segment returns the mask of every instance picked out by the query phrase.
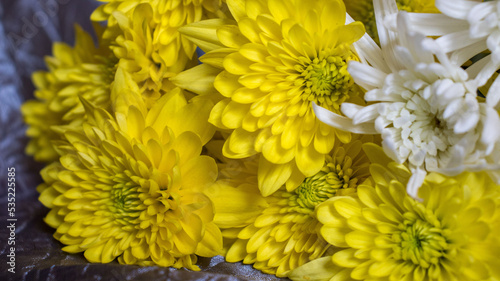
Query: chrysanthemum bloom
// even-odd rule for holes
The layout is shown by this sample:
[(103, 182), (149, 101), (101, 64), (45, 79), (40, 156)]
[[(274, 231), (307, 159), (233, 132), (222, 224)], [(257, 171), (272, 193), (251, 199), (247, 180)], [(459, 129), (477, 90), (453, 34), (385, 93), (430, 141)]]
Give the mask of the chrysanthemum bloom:
[[(473, 80), (468, 80), (468, 75), (460, 66), (452, 64), (445, 55), (436, 46), (433, 40), (408, 30), (406, 12), (401, 12), (398, 16), (398, 33), (385, 29), (383, 23), (378, 26), (382, 49), (365, 50), (378, 60), (380, 55), (384, 57), (386, 64), (377, 63), (372, 66), (355, 62), (349, 64), (349, 71), (356, 82), (368, 91), (365, 95), (365, 101), (374, 103), (365, 107), (346, 103), (342, 104), (342, 111), (351, 120), (320, 107), (315, 107), (318, 118), (327, 123), (340, 129), (362, 131), (358, 126), (362, 124), (372, 126), (365, 133), (372, 134), (374, 130), (381, 134), (383, 147), (386, 153), (395, 161), (408, 164), (413, 174), (408, 186), (408, 192), (414, 197), (428, 170), (450, 175), (455, 175), (465, 170), (488, 170), (499, 179), (499, 159), (492, 158), (494, 151), (500, 149), (500, 117), (496, 110), (476, 96), (477, 86)], [(398, 11), (395, 2), (390, 0), (378, 0), (374, 2), (378, 22), (382, 22), (385, 15), (393, 15)], [(435, 63), (434, 55), (440, 61)]]
[[(347, 61), (358, 59), (349, 47), (364, 34), (364, 27), (359, 21), (345, 26), (346, 17), (345, 8), (340, 0), (303, 1), (265, 0), (231, 1), (227, 3), (236, 21), (222, 20), (207, 20), (181, 28), (181, 32), (190, 38), (207, 53), (201, 59), (202, 65), (176, 77), (173, 83), (203, 95), (212, 90), (208, 87), (212, 82), (222, 99), (211, 112), (210, 121), (219, 128), (228, 130), (232, 133), (225, 143), (223, 150), (225, 156), (231, 158), (243, 158), (262, 153), (258, 177), (260, 190), (264, 196), (270, 195), (287, 182), (289, 190), (298, 187), (305, 177), (311, 177), (321, 170), (327, 153), (331, 151), (336, 137), (345, 143), (350, 141), (350, 133), (330, 128), (317, 120), (312, 109), (313, 101), (337, 113), (343, 101), (361, 101), (358, 89), (347, 72)], [(189, 86), (201, 79), (207, 84), (205, 88)]]
[[(178, 72), (185, 69), (192, 59), (197, 47), (178, 32), (178, 28), (190, 23), (197, 22), (211, 14), (218, 14), (222, 16), (220, 9), (222, 4), (222, 0), (193, 0), (181, 1), (159, 0), (99, 0), (106, 3), (96, 9), (90, 17), (95, 21), (107, 21), (108, 31), (104, 36), (112, 41), (116, 36), (115, 31), (117, 27), (130, 29), (124, 38), (127, 43), (122, 47), (127, 48), (128, 56), (134, 52), (129, 49), (136, 48), (146, 49), (145, 57), (153, 62), (146, 68), (141, 69), (144, 73), (155, 67), (155, 63), (162, 63), (163, 65), (154, 70), (160, 74), (167, 72)], [(116, 12), (121, 16), (115, 16)]]
[(369, 176), (369, 165), (368, 158), (362, 150), (362, 141), (354, 140), (348, 144), (342, 145), (338, 141), (330, 154), (327, 155), (320, 171), (315, 175), (305, 178), (298, 188), (293, 191), (289, 191), (283, 186), (276, 192), (267, 197), (263, 197), (259, 191), (257, 183), (258, 156), (248, 159), (229, 160), (220, 167), (220, 179), (211, 189), (209, 196), (215, 204), (215, 223), (223, 229), (223, 235), (225, 239), (226, 260), (230, 262), (242, 261), (264, 272), (282, 277), (287, 275), (289, 271), (311, 260), (321, 257), (331, 246), (318, 234), (321, 226), (314, 213), (315, 207), (322, 202), (332, 197), (356, 192), (356, 186)]
[(211, 137), (214, 131), (207, 121), (211, 105), (201, 100), (193, 100), (187, 103), (180, 89), (175, 89), (171, 94), (162, 96), (148, 112), (144, 101), (137, 95), (121, 95), (117, 103), (122, 105), (130, 100), (130, 107), (119, 106), (115, 116), (83, 100), (88, 118), (80, 130), (67, 130), (64, 134), (66, 141), (58, 142), (57, 149), (62, 151), (60, 160), (41, 171), (45, 181), (39, 188), (41, 202), (51, 210), (45, 218), (46, 223), (57, 230), (53, 236), (66, 245), (62, 250), (72, 253), (83, 252), (89, 262), (109, 263), (118, 257), (119, 263), (184, 267), (197, 271), (196, 255), (209, 257), (219, 254), (222, 249), (222, 237), (220, 231), (213, 221), (213, 207), (208, 197), (202, 192), (214, 182), (217, 176), (217, 167), (213, 158), (200, 155), (203, 146)]
[[(379, 42), (377, 29), (375, 21), (375, 17), (373, 5), (373, 0), (344, 0), (346, 7), (348, 13), (356, 20), (361, 21), (365, 25), (366, 31), (376, 42)], [(397, 5), (399, 10), (403, 10), (408, 12), (421, 13), (439, 13), (439, 11), (434, 4), (434, 0), (396, 0)]]
[(115, 61), (107, 45), (100, 42), (98, 48), (96, 48), (92, 37), (80, 28), (76, 27), (75, 47), (71, 47), (64, 43), (54, 43), (52, 57), (46, 57), (46, 63), (49, 71), (41, 71), (33, 73), (33, 81), (36, 87), (35, 95), (36, 99), (27, 101), (21, 109), (28, 128), (26, 133), (31, 139), (26, 148), (27, 154), (33, 155), (36, 161), (48, 162), (56, 160), (58, 156), (52, 145), (52, 141), (61, 139), (61, 135), (57, 128), (64, 126), (71, 126), (76, 127), (80, 126), (84, 119), (84, 109), (79, 100), (79, 95), (99, 107), (109, 107), (110, 85), (113, 80), (115, 69)]
[[(467, 70), (480, 86), (484, 85), (500, 67), (500, 25), (498, 24), (500, 19), (500, 1), (482, 1), (460, 0), (455, 1), (441, 0), (436, 0), (436, 7), (443, 13), (439, 15), (411, 15), (413, 29), (426, 35), (441, 36), (436, 41), (442, 51), (450, 54), (452, 63), (461, 64), (475, 56), (486, 51), (491, 53), (480, 60)], [(495, 107), (499, 105), (500, 97), (500, 79), (496, 79), (487, 95), (487, 101), (491, 106)]]
[(384, 164), (373, 164), (370, 168), (374, 183), (359, 185), (356, 196), (343, 196), (333, 198), (317, 207), (316, 212), (319, 221), (325, 225), (321, 229), (322, 237), (339, 250), (331, 256), (319, 259), (294, 270), (289, 277), (293, 280), (403, 280), (428, 281), (496, 280), (500, 279), (500, 242), (498, 235), (500, 228), (500, 186), (496, 184), (484, 173), (472, 173), (466, 172), (456, 177), (445, 177), (434, 173), (428, 175), (419, 192), (422, 203), (405, 194), (405, 186), (410, 174), (408, 169), (395, 163)]

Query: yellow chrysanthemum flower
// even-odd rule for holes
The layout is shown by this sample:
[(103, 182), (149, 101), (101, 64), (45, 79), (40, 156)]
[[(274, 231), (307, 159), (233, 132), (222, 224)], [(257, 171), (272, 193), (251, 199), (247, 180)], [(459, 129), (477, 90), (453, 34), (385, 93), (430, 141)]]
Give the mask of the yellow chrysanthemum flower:
[(64, 43), (55, 43), (53, 47), (53, 56), (45, 59), (49, 71), (41, 71), (33, 73), (33, 81), (36, 87), (35, 95), (37, 99), (27, 101), (21, 108), (25, 121), (28, 126), (26, 133), (31, 139), (26, 148), (27, 154), (34, 156), (35, 160), (45, 162), (57, 160), (58, 155), (52, 145), (52, 141), (61, 139), (59, 131), (64, 126), (79, 127), (85, 118), (84, 109), (79, 99), (80, 96), (100, 107), (107, 108), (110, 104), (110, 86), (114, 76), (116, 59), (112, 56), (108, 45), (100, 43), (98, 48), (95, 47), (92, 37), (87, 33), (77, 26), (75, 44), (73, 48)]
[(291, 275), (291, 280), (403, 280), (428, 281), (500, 280), (500, 240), (498, 236), (500, 229), (500, 186), (496, 184), (484, 173), (464, 173), (455, 177), (445, 177), (438, 174), (429, 174), (420, 190), (419, 196), (423, 201), (419, 202), (407, 195), (405, 187), (410, 175), (408, 169), (395, 163), (383, 164), (373, 164), (370, 168), (374, 183), (359, 186), (357, 196), (349, 196), (335, 197), (318, 207), (316, 213), (320, 222), (324, 224), (321, 230), (322, 237), (332, 245), (339, 248), (332, 256), (321, 258), (295, 270)]
[[(364, 33), (363, 25), (359, 21), (345, 26), (346, 15), (343, 3), (339, 0), (302, 1), (266, 0), (250, 0), (244, 1), (228, 0), (227, 4), (236, 21), (215, 19), (184, 26), (181, 31), (207, 53), (200, 59), (204, 64), (179, 75), (172, 80), (177, 85), (200, 94), (206, 94), (213, 90), (211, 83), (221, 95), (221, 100), (211, 112), (210, 122), (231, 132), (223, 148), (224, 155), (230, 158), (243, 158), (262, 153), (263, 157), (259, 166), (259, 186), (263, 195), (267, 196), (278, 190), (286, 181), (288, 190), (293, 190), (307, 177), (313, 176), (322, 169), (326, 156), (332, 149), (336, 135), (344, 144), (350, 141), (350, 133), (336, 130), (322, 123), (316, 118), (312, 108), (313, 101), (336, 112), (343, 101), (361, 101), (358, 90), (347, 71), (347, 62), (357, 58), (350, 48), (351, 44), (359, 39)], [(200, 80), (204, 88), (191, 85)]]
[(136, 6), (131, 10), (131, 18), (119, 11), (114, 12), (112, 18), (117, 22), (116, 26), (108, 27), (107, 31), (108, 35), (113, 38), (110, 43), (110, 47), (118, 60), (118, 66), (130, 74), (130, 78), (138, 85), (143, 98), (146, 102), (147, 107), (151, 108), (156, 100), (175, 87), (168, 79), (183, 70), (188, 63), (188, 58), (184, 56), (178, 59), (176, 57), (177, 64), (171, 64), (172, 62), (164, 59), (162, 52), (166, 50), (154, 42), (156, 34), (155, 24), (152, 20), (154, 13), (153, 7), (148, 3), (144, 3)]
[[(45, 168), (42, 172), (45, 183), (39, 186), (40, 201), (51, 210), (45, 218), (46, 223), (57, 230), (53, 236), (66, 245), (63, 250), (72, 253), (82, 252), (90, 262), (108, 263), (118, 258), (119, 263), (184, 267), (197, 271), (196, 255), (209, 257), (219, 254), (222, 249), (222, 238), (220, 230), (213, 221), (213, 206), (204, 192), (207, 187), (213, 184), (217, 176), (217, 167), (213, 158), (201, 155), (202, 147), (211, 137), (214, 131), (207, 121), (211, 105), (204, 100), (194, 99), (187, 103), (181, 90), (177, 88), (157, 101), (149, 112), (144, 102), (138, 95), (123, 93), (117, 101), (118, 109), (114, 116), (100, 108), (96, 108), (83, 99), (88, 118), (80, 130), (69, 129), (64, 134), (66, 140), (58, 143), (56, 148), (63, 152), (60, 161)], [(129, 107), (122, 106), (129, 101)]]
[[(373, 0), (344, 0), (345, 5), (348, 13), (356, 20), (361, 21), (365, 25), (366, 31), (377, 43), (379, 42), (377, 29), (375, 21), (375, 17), (373, 5)], [(435, 6), (435, 0), (396, 0), (397, 5), (399, 10), (410, 12), (419, 13), (439, 13), (439, 10)]]
[[(91, 19), (95, 21), (106, 21), (110, 28), (104, 36), (113, 40), (116, 36), (113, 31), (116, 27), (124, 28), (124, 25), (128, 25), (133, 26), (130, 36), (126, 36), (125, 40), (130, 41), (126, 47), (131, 47), (135, 45), (140, 48), (145, 48), (149, 51), (146, 55), (153, 55), (152, 60), (157, 63), (161, 60), (164, 65), (164, 71), (174, 72), (185, 69), (187, 64), (191, 61), (195, 52), (196, 46), (184, 37), (178, 32), (178, 28), (190, 23), (199, 21), (210, 16), (216, 16), (225, 17), (221, 10), (222, 0), (142, 0), (99, 0), (102, 2), (107, 2), (96, 9), (91, 16)], [(147, 32), (145, 45), (135, 41), (142, 37), (132, 36), (133, 32), (140, 34), (143, 28)], [(145, 3), (150, 8), (144, 8)], [(125, 22), (127, 17), (130, 23)], [(147, 68), (142, 71), (150, 70)], [(116, 16), (117, 13), (121, 15)]]
[(289, 271), (309, 261), (321, 257), (331, 246), (319, 234), (321, 223), (317, 220), (314, 210), (317, 205), (336, 195), (344, 195), (356, 192), (357, 185), (369, 176), (369, 164), (367, 156), (361, 149), (362, 144), (361, 140), (354, 140), (348, 144), (335, 146), (331, 153), (327, 155), (320, 171), (316, 174), (307, 178), (293, 191), (287, 191), (284, 186), (267, 198), (260, 194), (257, 184), (258, 157), (241, 160), (230, 160), (221, 165), (220, 180), (210, 189), (209, 196), (215, 204), (215, 223), (223, 229), (223, 235), (225, 239), (226, 260), (230, 262), (243, 261), (266, 273), (275, 274), (279, 277), (285, 277)]

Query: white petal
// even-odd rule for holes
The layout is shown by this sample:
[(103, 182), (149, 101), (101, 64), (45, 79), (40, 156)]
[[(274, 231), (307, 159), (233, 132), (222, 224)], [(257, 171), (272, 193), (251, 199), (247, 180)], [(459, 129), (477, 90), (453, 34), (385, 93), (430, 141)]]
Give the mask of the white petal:
[(454, 131), (456, 134), (460, 134), (465, 133), (475, 128), (479, 120), (479, 115), (477, 114), (468, 114), (459, 119), (457, 123), (456, 123), (454, 127)]
[(488, 48), (492, 53), (492, 57), (495, 62), (499, 62), (500, 60), (500, 32), (496, 31), (494, 32), (492, 32), (488, 37), (486, 41)]
[(486, 115), (483, 121), (484, 125), (483, 131), (481, 137), (481, 142), (486, 145), (490, 146), (486, 154), (490, 154), (493, 148), (492, 144), (496, 143), (500, 144), (500, 120), (499, 113), (495, 109), (490, 106), (485, 106)]
[(398, 143), (395, 141), (394, 132), (388, 128), (382, 131), (382, 146), (385, 153), (388, 157), (400, 164), (404, 163), (406, 161), (406, 157), (404, 158), (398, 153), (399, 147)]
[(408, 13), (409, 20), (412, 27), (415, 31), (420, 33), (426, 36), (439, 36), (464, 30), (468, 30), (469, 26), (468, 22), (464, 20), (456, 19), (447, 16), (443, 14)]
[[(478, 88), (486, 84), (487, 82), (499, 67), (500, 66), (500, 62), (496, 63), (492, 60), (489, 60), (478, 73), (474, 80)], [(468, 68), (474, 67), (475, 64), (470, 67)]]
[(486, 41), (482, 40), (480, 41), (475, 43), (451, 53), (450, 60), (453, 63), (457, 65), (461, 65), (463, 64), (471, 58), (487, 49)]
[(352, 118), (352, 121), (354, 125), (358, 125), (359, 124), (368, 122), (373, 123), (375, 119), (379, 116), (378, 112), (378, 108), (383, 104), (378, 103), (380, 104), (375, 104), (364, 107), (355, 114), (354, 118)]
[(334, 113), (324, 108), (317, 105), (313, 101), (313, 108), (316, 115), (319, 120), (332, 127), (358, 134), (378, 134), (374, 127), (374, 123), (365, 123), (357, 125), (353, 124), (351, 119)]
[(500, 168), (499, 168), (495, 170), (488, 171), (488, 176), (489, 174), (490, 178), (498, 184), (500, 184)]
[(396, 96), (388, 92), (379, 89), (375, 89), (365, 93), (364, 97), (366, 102), (383, 101), (387, 101), (391, 102), (392, 101), (396, 101), (400, 100), (401, 96)]
[(467, 18), (468, 21), (473, 25), (477, 23), (483, 21), (481, 22), (487, 21), (488, 17), (488, 15), (494, 14), (496, 11), (495, 3), (491, 2), (489, 3), (483, 2), (485, 3), (479, 3), (474, 6), (469, 12)]
[(341, 104), (341, 110), (344, 115), (351, 119), (353, 119), (357, 112), (364, 108), (364, 106), (361, 106), (356, 104), (345, 102)]
[[(362, 38), (354, 43), (353, 46), (361, 61), (361, 62), (365, 63), (367, 62), (375, 68), (384, 72), (389, 72), (390, 70), (387, 65), (383, 58), (381, 49), (373, 39), (366, 33), (365, 33)], [(347, 14), (346, 19), (346, 25), (354, 21), (351, 16)]]
[[(491, 73), (495, 66), (492, 64), (491, 59), (491, 55), (488, 54), (479, 60), (475, 62), (465, 70), (467, 72), (469, 77), (474, 79), (482, 72), (489, 71), (487, 72)], [(488, 68), (484, 68), (488, 65), (489, 64)]]
[[(379, 38), (380, 44), (382, 48), (382, 52), (385, 60), (392, 71), (403, 69), (404, 67), (397, 59), (394, 54), (393, 50), (397, 40), (396, 34), (385, 27), (385, 20), (386, 16), (397, 13), (398, 9), (395, 1), (391, 0), (373, 0), (373, 3)], [(403, 29), (406, 27), (400, 27)]]
[(435, 0), (435, 6), (443, 13), (450, 17), (458, 19), (466, 19), (470, 11), (478, 2), (463, 0), (457, 0), (453, 1), (447, 0)]
[(378, 132), (382, 133), (384, 129), (391, 124), (392, 124), (392, 121), (388, 120), (387, 119), (382, 117), (378, 117), (375, 121), (375, 128), (377, 131)]
[(475, 94), (468, 94), (465, 98), (465, 105), (466, 107), (465, 112), (459, 113), (457, 112), (458, 116), (458, 120), (454, 126), (454, 132), (457, 134), (462, 134), (474, 129), (478, 123), (479, 119), (479, 105), (476, 99)]
[(413, 164), (414, 165), (419, 166), (423, 164), (426, 156), (428, 152), (423, 149), (415, 149), (417, 150), (413, 150), (408, 159), (409, 163)]
[(449, 152), (451, 156), (450, 158), (446, 164), (446, 166), (443, 166), (439, 167), (438, 172), (451, 176), (459, 173), (464, 170), (464, 168), (461, 164), (465, 162), (464, 161), (466, 155), (465, 148), (461, 145), (456, 145), (449, 149)]
[(481, 38), (471, 38), (468, 30), (460, 31), (444, 35), (441, 37), (435, 40), (439, 46), (442, 52), (447, 53), (469, 46), (482, 40)]
[[(434, 57), (432, 53), (424, 49), (421, 44), (423, 40), (427, 37), (418, 33), (407, 31), (409, 32), (401, 33), (399, 35), (400, 45), (408, 49), (411, 54), (412, 58), (416, 61), (422, 63), (430, 63), (434, 62)], [(398, 26), (409, 26), (409, 19), (408, 13), (404, 12), (399, 12), (397, 18)], [(409, 68), (409, 65), (406, 66)]]
[(387, 75), (387, 74), (375, 68), (355, 61), (351, 61), (348, 65), (348, 71), (356, 83), (360, 86), (369, 91), (375, 88), (380, 88), (384, 85), (384, 81)]
[(413, 167), (415, 168), (410, 167), (412, 174), (407, 184), (407, 191), (408, 195), (409, 195), (415, 199), (421, 201), (421, 200), (418, 196), (418, 192), (424, 181), (427, 174), (425, 170), (420, 167)]
[(489, 106), (493, 107), (497, 107), (500, 101), (500, 75), (498, 76), (497, 76), (491, 86), (486, 97), (486, 101)]

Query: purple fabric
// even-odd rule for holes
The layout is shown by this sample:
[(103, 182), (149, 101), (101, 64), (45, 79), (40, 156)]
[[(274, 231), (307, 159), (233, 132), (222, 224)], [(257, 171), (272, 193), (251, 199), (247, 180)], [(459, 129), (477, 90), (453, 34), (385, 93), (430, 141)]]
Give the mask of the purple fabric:
[[(201, 258), (199, 262), (202, 272), (156, 267), (144, 267), (119, 265), (116, 261), (109, 264), (89, 264), (81, 254), (67, 254), (61, 250), (62, 244), (52, 237), (54, 230), (45, 224), (42, 219), (48, 211), (38, 200), (36, 187), (41, 181), (39, 170), (43, 167), (23, 152), (28, 139), (24, 135), (25, 128), (19, 108), (24, 101), (33, 98), (34, 87), (30, 78), (33, 71), (45, 68), (43, 57), (51, 54), (52, 42), (62, 41), (72, 44), (74, 37), (74, 23), (79, 23), (85, 30), (91, 30), (89, 15), (99, 2), (90, 0), (1, 0), (0, 5), (0, 226), (0, 280), (200, 280), (230, 281), (243, 280), (283, 280), (256, 270), (249, 265), (225, 263), (222, 256), (211, 258)], [(8, 198), (8, 169), (15, 168), (15, 217), (8, 217)], [(8, 218), (15, 218), (15, 274), (7, 271), (11, 245), (7, 243), (10, 233)]]

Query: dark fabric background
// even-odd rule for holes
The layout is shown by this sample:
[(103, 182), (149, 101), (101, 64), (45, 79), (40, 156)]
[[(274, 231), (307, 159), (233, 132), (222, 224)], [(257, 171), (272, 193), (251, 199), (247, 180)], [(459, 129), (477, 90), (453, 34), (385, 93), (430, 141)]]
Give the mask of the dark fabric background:
[[(74, 37), (74, 23), (79, 23), (85, 30), (90, 30), (89, 15), (98, 4), (95, 0), (0, 0), (0, 228), (0, 280), (192, 280), (214, 280), (218, 281), (255, 280), (287, 280), (264, 274), (254, 269), (249, 265), (226, 263), (221, 256), (210, 258), (201, 258), (199, 262), (202, 272), (156, 267), (144, 267), (120, 265), (116, 262), (108, 264), (88, 264), (82, 254), (71, 255), (61, 251), (62, 245), (52, 237), (53, 230), (42, 221), (48, 210), (39, 202), (36, 187), (41, 181), (39, 171), (42, 166), (23, 153), (27, 140), (24, 134), (25, 129), (19, 109), (24, 100), (33, 98), (33, 85), (30, 79), (32, 71), (45, 69), (43, 57), (51, 54), (51, 42), (62, 41), (72, 44)], [(15, 274), (8, 272), (7, 257), (10, 247), (7, 242), (10, 233), (7, 227), (7, 175), (9, 166), (16, 169), (16, 197)]]

